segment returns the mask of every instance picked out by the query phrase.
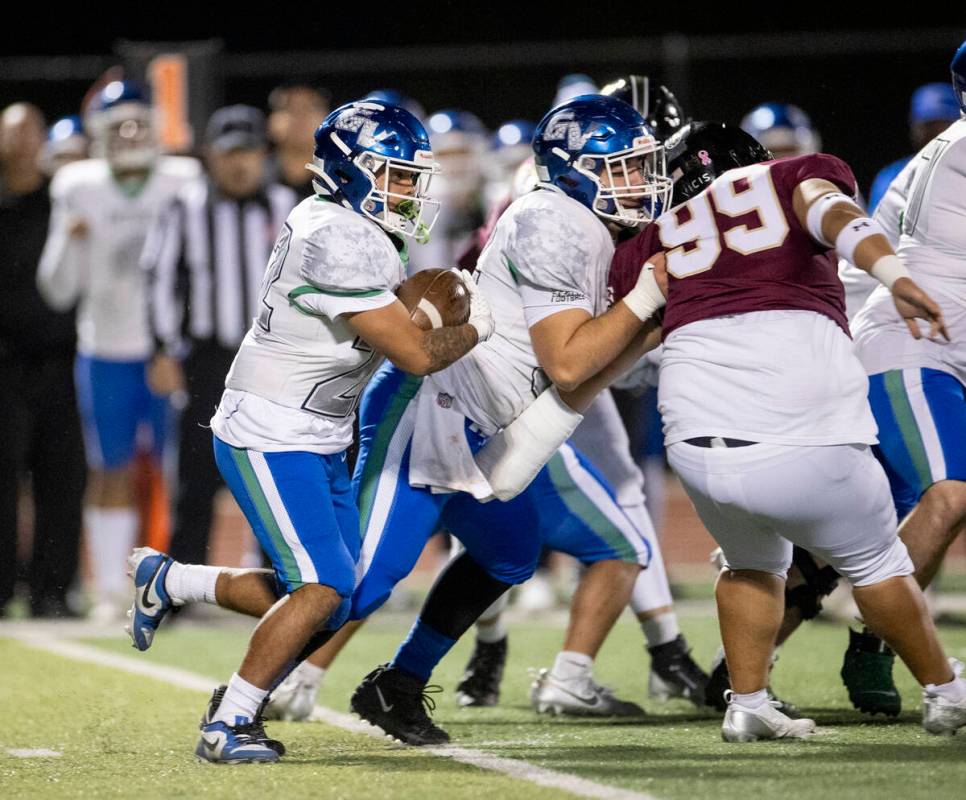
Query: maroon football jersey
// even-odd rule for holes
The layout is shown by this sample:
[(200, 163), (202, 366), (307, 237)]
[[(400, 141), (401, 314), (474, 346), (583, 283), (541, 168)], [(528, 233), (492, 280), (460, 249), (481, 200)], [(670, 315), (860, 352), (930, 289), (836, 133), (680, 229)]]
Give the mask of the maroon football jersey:
[(664, 317), (664, 337), (677, 327), (702, 319), (767, 310), (807, 309), (830, 317), (848, 334), (843, 288), (837, 274), (835, 251), (818, 244), (800, 224), (793, 210), (793, 190), (806, 179), (826, 179), (853, 197), (857, 188), (853, 173), (841, 159), (825, 154), (813, 154), (757, 164), (727, 171), (694, 198), (671, 209), (634, 238), (617, 246), (609, 278), (615, 302), (634, 287), (641, 267), (655, 251), (666, 251), (669, 282), (668, 299)]

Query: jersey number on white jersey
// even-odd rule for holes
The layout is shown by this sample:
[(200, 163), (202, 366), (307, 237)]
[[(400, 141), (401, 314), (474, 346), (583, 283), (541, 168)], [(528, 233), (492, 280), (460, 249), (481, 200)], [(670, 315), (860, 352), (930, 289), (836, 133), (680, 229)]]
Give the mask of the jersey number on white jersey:
[(363, 389), (382, 361), (381, 357), (376, 358), (376, 352), (358, 336), (353, 343), (352, 349), (370, 355), (365, 361), (353, 369), (327, 379), (317, 384), (302, 405), (302, 409), (324, 416), (342, 418), (350, 416), (356, 409)]
[(263, 280), (261, 291), (261, 307), (257, 321), (258, 325), (266, 332), (271, 332), (271, 319), (274, 309), (268, 302), (268, 296), (272, 286), (280, 278), (282, 270), (290, 245), (292, 234), (292, 227), (286, 221), (273, 247)]
[[(779, 247), (785, 242), (789, 228), (772, 181), (769, 167), (762, 163), (728, 171), (713, 182), (709, 188), (686, 203), (661, 216), (657, 222), (661, 241), (666, 250), (668, 272), (679, 279), (711, 269), (722, 250), (721, 239), (727, 248), (744, 255)], [(720, 234), (713, 215), (715, 210), (722, 215), (738, 217), (753, 213), (757, 216), (758, 225), (740, 224)]]

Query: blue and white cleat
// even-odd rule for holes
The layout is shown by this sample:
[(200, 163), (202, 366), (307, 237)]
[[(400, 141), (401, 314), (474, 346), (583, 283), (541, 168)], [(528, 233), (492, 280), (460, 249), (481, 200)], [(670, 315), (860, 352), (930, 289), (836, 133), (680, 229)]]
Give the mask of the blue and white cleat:
[(213, 763), (239, 764), (244, 763), (276, 763), (279, 759), (279, 754), (264, 743), (253, 736), (251, 730), (251, 723), (243, 718), (238, 718), (238, 724), (231, 726), (221, 721), (214, 721), (201, 726), (201, 736), (195, 749), (197, 759)]
[(150, 648), (156, 630), (165, 616), (174, 604), (165, 588), (165, 578), (174, 560), (169, 556), (148, 547), (135, 548), (128, 558), (128, 562), (131, 568), (129, 572), (134, 581), (135, 595), (133, 604), (127, 614), (130, 620), (125, 629), (132, 639), (134, 647), (142, 652)]

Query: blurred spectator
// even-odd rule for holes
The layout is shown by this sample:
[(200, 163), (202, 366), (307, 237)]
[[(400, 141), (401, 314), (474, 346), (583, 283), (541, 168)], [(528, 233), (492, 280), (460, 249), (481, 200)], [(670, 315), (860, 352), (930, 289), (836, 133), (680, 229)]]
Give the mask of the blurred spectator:
[(89, 141), (79, 116), (67, 116), (56, 121), (49, 129), (41, 154), (41, 166), (45, 174), (51, 179), (59, 169), (69, 163), (88, 158)]
[(304, 165), (312, 161), (315, 146), (314, 131), (330, 111), (328, 92), (305, 84), (291, 84), (277, 87), (269, 96), (268, 136), (274, 147), (273, 162), (271, 166), (271, 177), (273, 181), (292, 188), (300, 199), (314, 195), (310, 176)]
[(817, 152), (821, 150), (821, 138), (807, 114), (797, 106), (785, 103), (767, 102), (754, 107), (741, 121), (741, 128), (755, 138), (777, 158), (801, 156)]
[(35, 276), (47, 233), (50, 208), (47, 182), (39, 167), (44, 137), (44, 121), (39, 109), (23, 102), (7, 107), (0, 116), (0, 376), (0, 404), (5, 420), (0, 429), (0, 615), (13, 594), (18, 569), (17, 546), (18, 487), (28, 471), (31, 477), (34, 506), (33, 550), (27, 574), (31, 614), (44, 617), (70, 615), (65, 594), (76, 574), (85, 473), (83, 449), (72, 374), (75, 347), (74, 314), (53, 312), (43, 301), (36, 287)]
[(186, 392), (181, 418), (176, 510), (170, 552), (175, 559), (188, 563), (205, 563), (212, 519), (212, 502), (223, 482), (214, 461), (209, 421), (223, 391), (225, 378), (237, 350), (260, 307), (262, 280), (275, 238), (298, 199), (293, 190), (278, 183), (266, 183), (267, 145), (264, 114), (249, 106), (235, 105), (215, 111), (206, 130), (205, 161), (209, 177), (186, 185), (151, 231), (141, 262), (151, 275), (151, 320), (158, 350), (150, 370), (151, 386), (159, 393)]
[(168, 425), (167, 403), (149, 392), (144, 371), (153, 348), (147, 321), (146, 282), (138, 262), (150, 224), (185, 182), (199, 174), (199, 164), (192, 159), (160, 155), (154, 135), (152, 106), (143, 90), (132, 82), (117, 81), (107, 84), (91, 102), (84, 121), (92, 136), (92, 150), (98, 157), (63, 166), (51, 183), (52, 217), (36, 280), (44, 297), (53, 307), (64, 310), (77, 306), (78, 352), (74, 370), (89, 470), (87, 503), (84, 514), (85, 540), (94, 577), (94, 616), (103, 622), (119, 618), (130, 601), (127, 559), (137, 541), (140, 525), (134, 482), (134, 465), (140, 434), (148, 433), (159, 461)]
[[(914, 91), (910, 101), (909, 124), (910, 140), (914, 150), (918, 151), (955, 121), (959, 119), (960, 110), (954, 89), (949, 82), (925, 84)], [(873, 212), (895, 177), (911, 159), (912, 153), (891, 163), (880, 170), (874, 178), (870, 191), (869, 210)]]

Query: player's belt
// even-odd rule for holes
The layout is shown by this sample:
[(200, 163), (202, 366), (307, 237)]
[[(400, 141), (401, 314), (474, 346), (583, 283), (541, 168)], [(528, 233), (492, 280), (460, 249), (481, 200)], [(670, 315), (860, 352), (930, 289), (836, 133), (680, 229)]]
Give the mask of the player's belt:
[(686, 443), (699, 447), (712, 448), (727, 448), (742, 447), (756, 444), (758, 443), (744, 440), (722, 437), (703, 436), (701, 437), (695, 437), (685, 440)]

